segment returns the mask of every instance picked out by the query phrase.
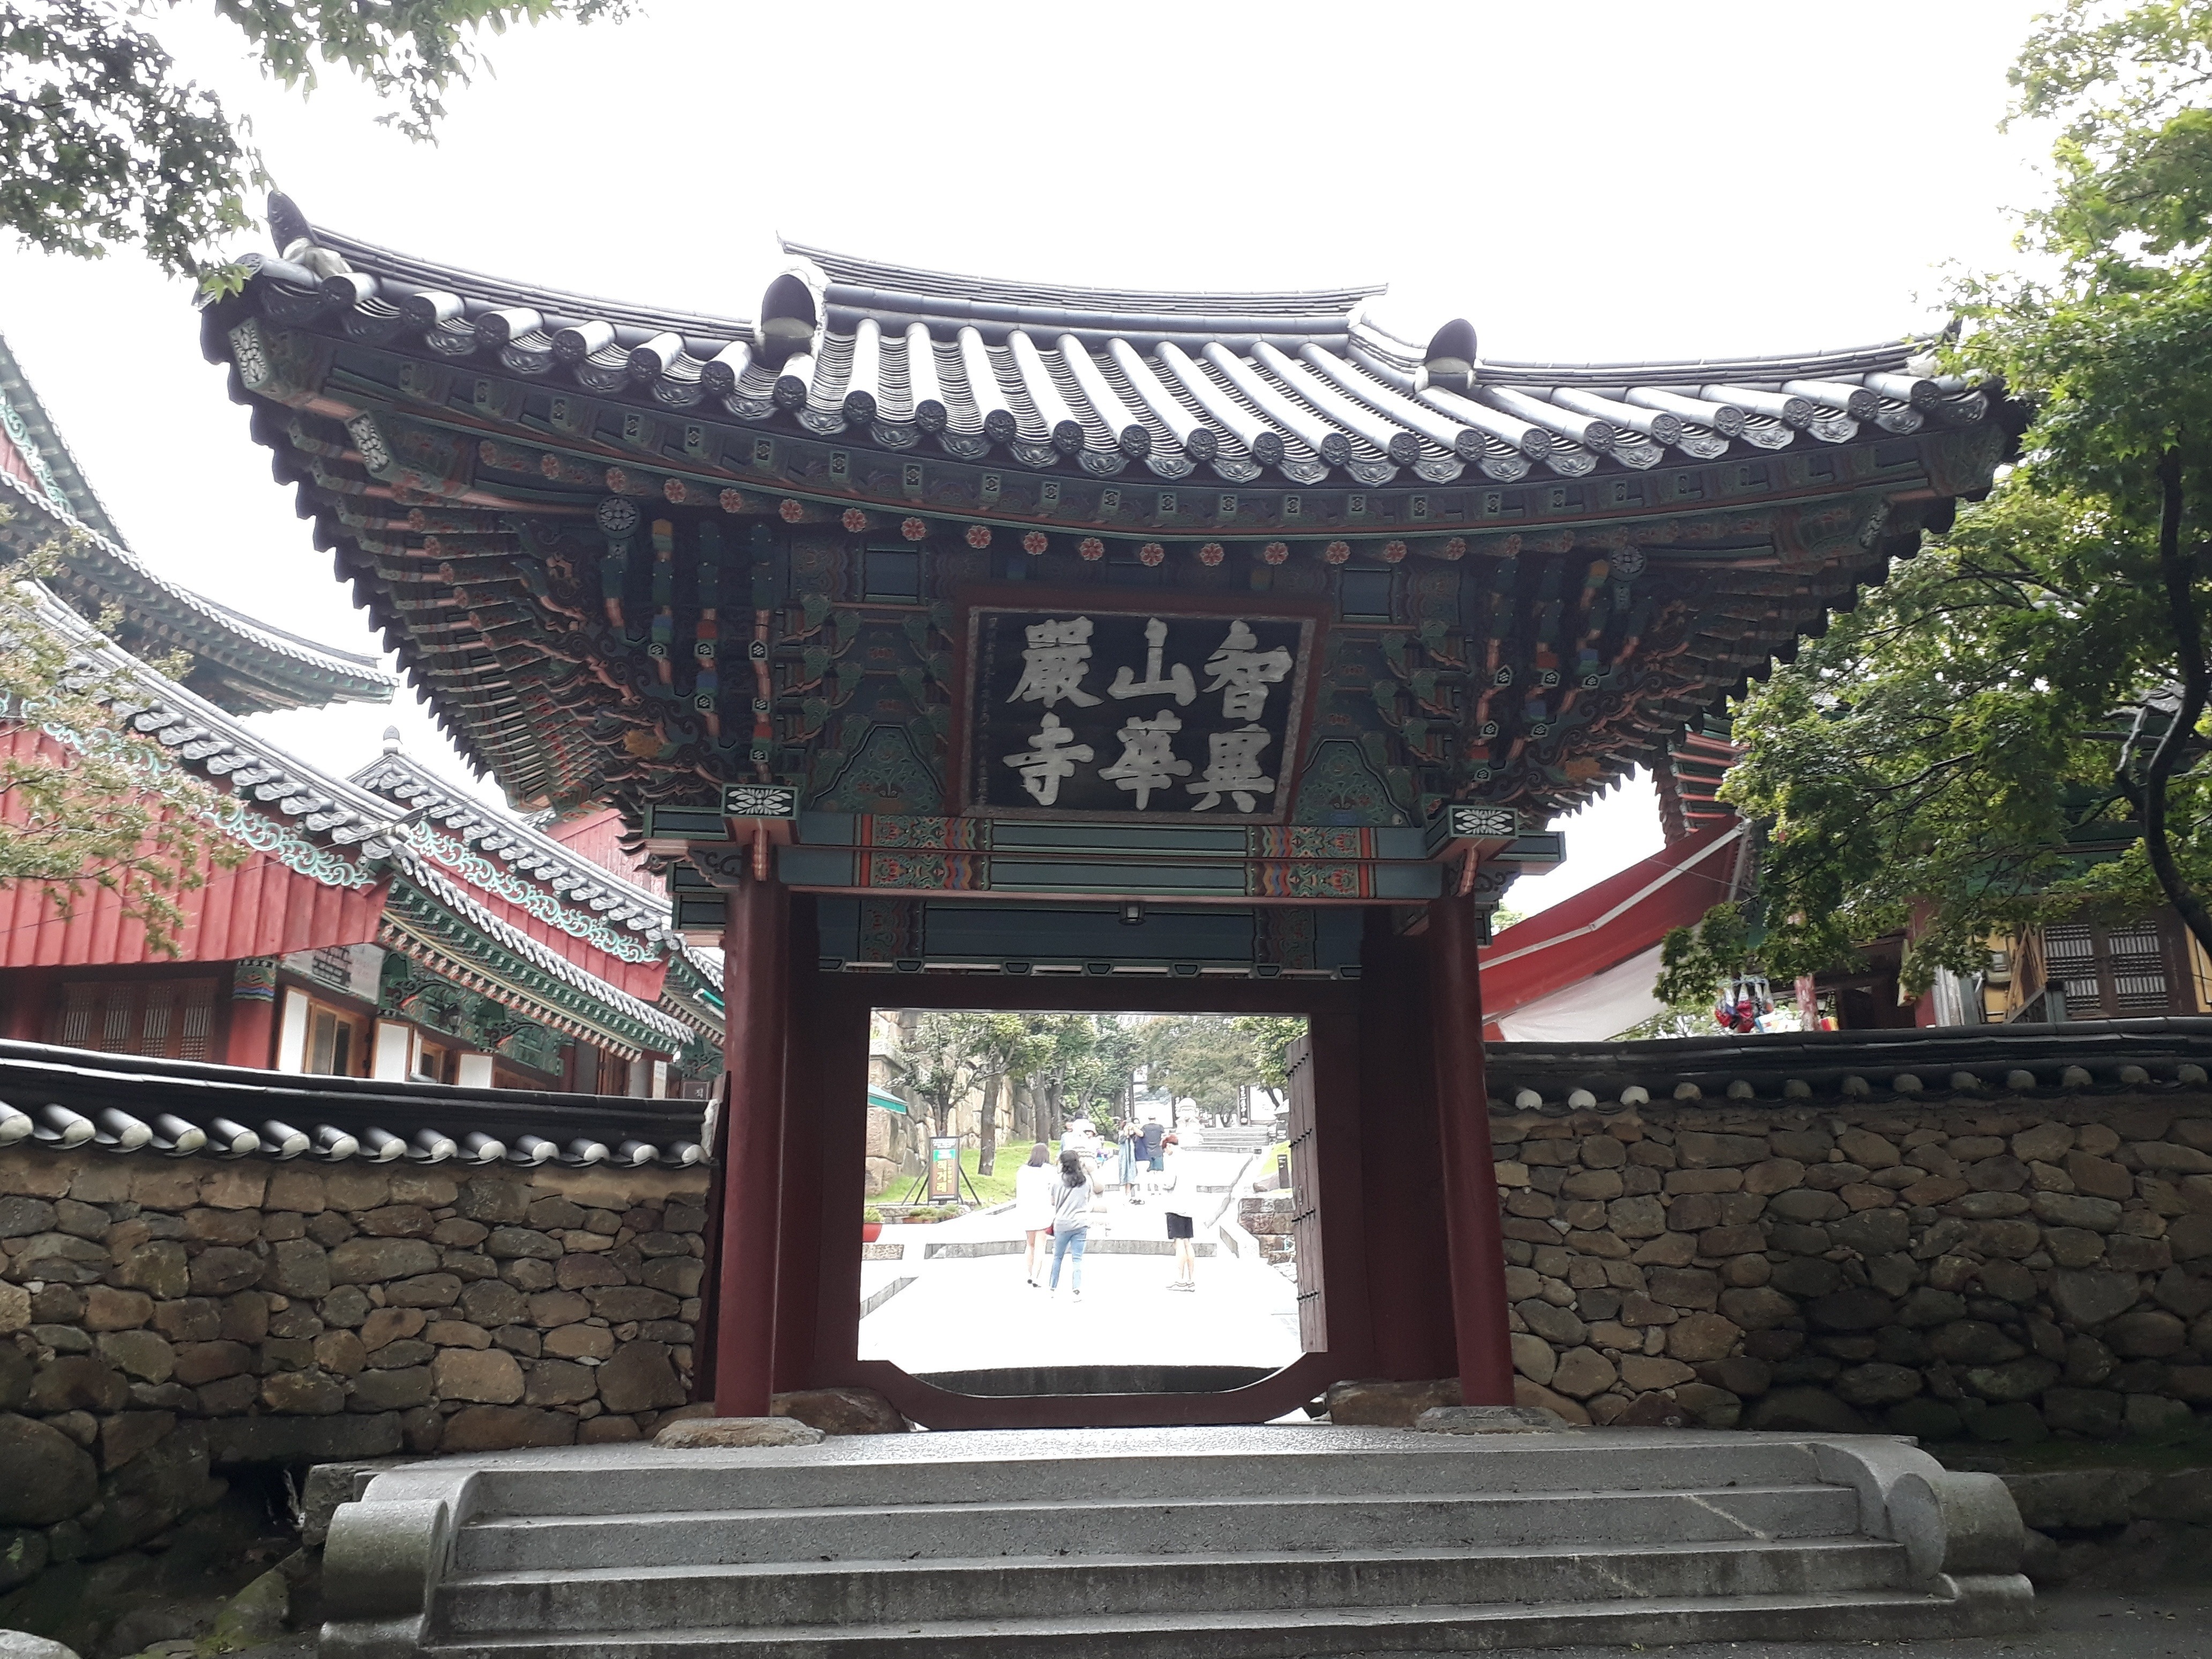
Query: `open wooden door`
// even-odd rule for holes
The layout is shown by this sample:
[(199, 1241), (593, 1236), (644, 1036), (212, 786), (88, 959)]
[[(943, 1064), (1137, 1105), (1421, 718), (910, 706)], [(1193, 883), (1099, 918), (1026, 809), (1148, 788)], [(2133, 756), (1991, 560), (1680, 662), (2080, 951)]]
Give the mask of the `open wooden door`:
[(1311, 1038), (1301, 1036), (1285, 1050), (1288, 1091), (1288, 1147), (1293, 1199), (1292, 1235), (1301, 1348), (1308, 1353), (1327, 1350), (1328, 1321), (1324, 1294), (1323, 1245), (1317, 1200), (1319, 1178)]

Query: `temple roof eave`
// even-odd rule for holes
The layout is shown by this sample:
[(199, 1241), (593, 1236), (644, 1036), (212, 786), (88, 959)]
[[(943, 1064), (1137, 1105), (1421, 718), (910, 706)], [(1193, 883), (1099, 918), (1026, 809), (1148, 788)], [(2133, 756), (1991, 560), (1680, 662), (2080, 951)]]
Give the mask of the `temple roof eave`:
[(75, 538), (58, 581), (93, 613), (114, 605), (131, 623), (157, 636), (164, 648), (185, 651), (213, 672), (201, 677), (223, 693), (216, 700), (233, 713), (255, 713), (345, 702), (388, 702), (398, 683), (370, 657), (337, 651), (296, 636), (215, 602), (154, 570), (128, 545), (0, 337), (0, 406), (21, 428), (32, 479), (0, 466), (0, 504), (14, 508), (19, 522), (0, 532), (6, 544), (22, 551), (55, 529)]

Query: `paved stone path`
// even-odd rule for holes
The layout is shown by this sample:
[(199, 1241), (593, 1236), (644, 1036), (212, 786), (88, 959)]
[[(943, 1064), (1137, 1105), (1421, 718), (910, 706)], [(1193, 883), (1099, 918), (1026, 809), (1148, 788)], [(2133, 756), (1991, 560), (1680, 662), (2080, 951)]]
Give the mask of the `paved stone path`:
[[(1844, 1639), (1812, 1644), (1697, 1644), (1644, 1648), (1589, 1647), (1503, 1650), (1488, 1655), (1488, 1659), (1864, 1659), (1877, 1649), (1894, 1652), (1902, 1659), (2212, 1659), (2212, 1587), (2178, 1586), (2130, 1594), (2060, 1592), (2038, 1595), (2036, 1631), (2023, 1636), (1885, 1644)], [(1368, 1659), (1397, 1659), (1380, 1650)]]
[[(1294, 1286), (1277, 1268), (1220, 1250), (1198, 1259), (1195, 1292), (1170, 1291), (1175, 1265), (1170, 1254), (1121, 1255), (1098, 1248), (1109, 1241), (1148, 1240), (1165, 1245), (1165, 1206), (1157, 1197), (1138, 1206), (1113, 1192), (1094, 1212), (1080, 1303), (1073, 1298), (1066, 1263), (1058, 1296), (1026, 1286), (1020, 1253), (970, 1257), (926, 1256), (925, 1246), (1021, 1241), (1010, 1206), (932, 1225), (885, 1228), (882, 1242), (906, 1244), (905, 1260), (863, 1263), (862, 1301), (906, 1278), (913, 1279), (861, 1320), (859, 1356), (895, 1361), (911, 1372), (1066, 1364), (1229, 1364), (1273, 1369), (1291, 1363), (1298, 1354)], [(1242, 1155), (1198, 1151), (1182, 1156), (1180, 1180), (1193, 1186), (1227, 1186), (1246, 1163)], [(1212, 1239), (1211, 1218), (1233, 1198), (1227, 1193), (1194, 1194), (1200, 1244)]]

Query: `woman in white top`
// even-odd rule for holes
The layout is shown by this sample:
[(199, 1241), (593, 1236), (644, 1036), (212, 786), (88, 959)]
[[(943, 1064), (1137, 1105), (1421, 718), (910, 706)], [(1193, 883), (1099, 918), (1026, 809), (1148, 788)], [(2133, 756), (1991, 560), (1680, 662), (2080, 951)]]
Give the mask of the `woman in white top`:
[(1015, 1187), (1015, 1218), (1026, 1237), (1026, 1279), (1030, 1287), (1039, 1287), (1049, 1228), (1052, 1224), (1054, 1207), (1052, 1195), (1054, 1176), (1047, 1145), (1041, 1141), (1035, 1143), (1025, 1164), (1017, 1170)]

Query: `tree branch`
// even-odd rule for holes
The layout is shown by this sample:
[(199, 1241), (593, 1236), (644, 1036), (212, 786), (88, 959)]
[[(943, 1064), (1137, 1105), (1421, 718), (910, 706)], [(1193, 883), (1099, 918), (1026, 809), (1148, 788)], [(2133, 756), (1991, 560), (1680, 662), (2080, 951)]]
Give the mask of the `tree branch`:
[(2212, 913), (2180, 872), (2174, 857), (2166, 820), (2166, 787), (2187, 751), (2212, 687), (2208, 673), (2191, 563), (2179, 547), (2183, 500), (2180, 458), (2177, 448), (2169, 447), (2160, 459), (2159, 476), (2162, 496), (2158, 558), (2178, 647), (2182, 682), (2180, 702), (2153, 753), (2144, 776), (2140, 799), (2147, 854), (2158, 880), (2193, 935), (2209, 951), (2212, 951)]

